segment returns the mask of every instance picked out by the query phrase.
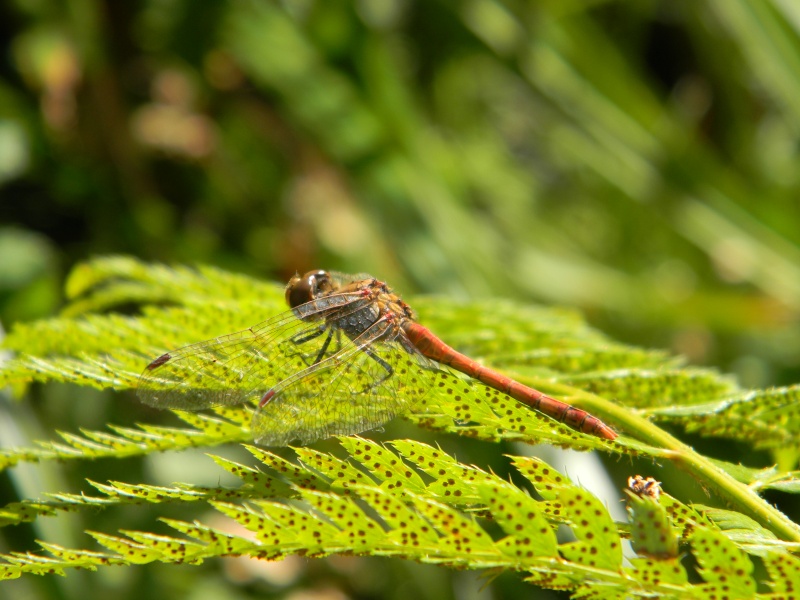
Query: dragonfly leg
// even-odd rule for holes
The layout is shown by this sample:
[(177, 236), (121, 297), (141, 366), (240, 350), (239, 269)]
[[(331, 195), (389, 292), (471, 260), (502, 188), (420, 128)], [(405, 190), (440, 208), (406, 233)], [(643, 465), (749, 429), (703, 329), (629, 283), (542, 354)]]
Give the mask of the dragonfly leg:
[(318, 337), (324, 333), (326, 329), (324, 325), (311, 332), (303, 334), (303, 333), (297, 335), (290, 338), (289, 341), (296, 345), (300, 345)]
[(329, 347), (335, 333), (336, 335), (337, 343), (334, 350), (329, 353), (334, 353), (338, 351), (340, 346), (339, 331), (325, 326), (321, 326), (312, 332), (296, 336), (289, 339), (288, 343), (298, 347), (323, 335), (327, 329), (328, 335), (313, 360), (311, 358), (312, 354), (300, 351), (296, 352), (285, 352), (286, 356), (299, 356), (306, 366), (312, 366), (322, 361), (329, 352)]
[(336, 330), (331, 329), (328, 334), (328, 335), (318, 353), (312, 364), (316, 364), (320, 362), (324, 357)]
[(378, 363), (386, 372), (384, 376), (374, 382), (362, 391), (366, 392), (380, 385), (394, 374), (394, 368), (386, 361), (375, 353), (373, 349), (369, 347), (363, 347), (363, 352)]

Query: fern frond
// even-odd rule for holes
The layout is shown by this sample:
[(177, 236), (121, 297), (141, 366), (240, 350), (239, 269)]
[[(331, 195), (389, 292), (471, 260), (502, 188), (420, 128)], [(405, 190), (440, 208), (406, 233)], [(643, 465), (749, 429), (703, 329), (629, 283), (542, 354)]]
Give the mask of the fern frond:
[(114, 434), (100, 431), (82, 430), (80, 435), (57, 431), (65, 443), (38, 440), (38, 447), (6, 449), (0, 449), (0, 470), (13, 466), (20, 462), (38, 462), (52, 460), (81, 460), (103, 458), (122, 458), (144, 455), (165, 450), (182, 450), (195, 447), (203, 447), (223, 443), (248, 441), (251, 437), (249, 430), (249, 413), (245, 408), (216, 408), (217, 417), (206, 414), (175, 411), (178, 416), (193, 427), (186, 428), (164, 427), (140, 424), (138, 429), (109, 425)]
[(649, 412), (659, 420), (683, 424), (688, 431), (710, 436), (733, 437), (752, 442), (755, 448), (763, 449), (796, 448), (800, 437), (800, 386), (796, 386), (734, 393), (725, 396), (723, 400), (714, 402), (661, 408)]
[(627, 369), (590, 373), (566, 379), (570, 383), (600, 396), (616, 398), (618, 402), (640, 408), (649, 408), (653, 406), (671, 406), (693, 404), (701, 399), (726, 397), (738, 390), (732, 379), (721, 377), (713, 371), (694, 368), (671, 369), (663, 368), (655, 370), (641, 368), (636, 370)]
[[(26, 572), (64, 573), (66, 569), (157, 562), (196, 564), (214, 556), (235, 555), (274, 559), (295, 553), (317, 556), (346, 553), (388, 556), (461, 568), (515, 570), (537, 585), (613, 599), (626, 595), (673, 598), (722, 593), (754, 594), (753, 563), (734, 536), (698, 514), (680, 523), (662, 500), (631, 495), (631, 526), (614, 523), (603, 503), (540, 460), (528, 457), (512, 457), (512, 464), (530, 481), (541, 499), (536, 499), (510, 483), (477, 467), (465, 465), (438, 449), (408, 440), (386, 446), (351, 436), (340, 440), (348, 452), (348, 462), (323, 453), (301, 450), (291, 474), (267, 453), (265, 466), (291, 481), (317, 481), (317, 488), (293, 488), (292, 501), (243, 496), (244, 504), (205, 496), (211, 505), (252, 533), (252, 538), (221, 531), (199, 524), (165, 519), (165, 523), (189, 539), (137, 531), (122, 532), (124, 536), (90, 533), (107, 552), (68, 549), (52, 544), (41, 544), (53, 557), (29, 554), (4, 556), (0, 577), (14, 577)], [(781, 574), (796, 567), (797, 560), (777, 547), (761, 549), (776, 591), (787, 589)], [(154, 502), (158, 494), (177, 497), (193, 490), (172, 489), (160, 491), (116, 484), (110, 490)], [(677, 560), (679, 539), (694, 554), (703, 582), (692, 584), (684, 566)], [(623, 568), (621, 541), (627, 529), (632, 531), (639, 556)], [(555, 532), (560, 525), (570, 526), (576, 541), (559, 542)], [(330, 466), (350, 469), (350, 476), (341, 475)], [(246, 481), (254, 470), (236, 468), (240, 472)], [(652, 536), (657, 531), (671, 542)], [(424, 477), (438, 476), (426, 485)]]
[[(421, 321), (453, 345), (531, 385), (591, 411), (628, 433), (611, 442), (576, 432), (476, 382), (442, 370), (433, 387), (406, 418), (430, 429), (491, 441), (545, 442), (575, 449), (603, 451), (673, 461), (730, 503), (733, 511), (683, 504), (664, 492), (659, 499), (631, 497), (631, 523), (614, 523), (602, 503), (540, 460), (514, 456), (511, 463), (538, 493), (538, 499), (480, 467), (462, 464), (439, 449), (406, 439), (387, 446), (358, 437), (340, 439), (347, 460), (310, 448), (295, 449), (296, 462), (255, 446), (245, 446), (262, 465), (258, 468), (213, 456), (216, 465), (244, 482), (238, 489), (119, 482), (92, 483), (99, 496), (56, 492), (44, 499), (12, 503), (0, 510), (0, 525), (27, 522), (64, 512), (116, 508), (136, 503), (210, 505), (251, 531), (252, 538), (194, 523), (166, 520), (177, 536), (151, 532), (93, 533), (95, 540), (107, 551), (71, 550), (45, 541), (41, 545), (51, 556), (12, 552), (2, 558), (0, 577), (17, 577), (24, 573), (66, 573), (69, 569), (157, 562), (198, 562), (225, 554), (275, 559), (294, 553), (322, 556), (339, 553), (389, 556), (458, 567), (518, 571), (533, 583), (590, 597), (650, 596), (683, 598), (725, 592), (719, 556), (734, 556), (743, 567), (730, 575), (739, 594), (754, 591), (751, 555), (763, 560), (777, 594), (787, 591), (779, 573), (793, 569), (800, 536), (795, 525), (757, 496), (756, 489), (798, 490), (796, 474), (777, 469), (759, 470), (705, 459), (643, 417), (712, 435), (734, 437), (761, 447), (799, 448), (796, 388), (748, 392), (714, 371), (684, 367), (666, 354), (626, 347), (592, 330), (573, 312), (517, 306), (506, 302), (456, 304), (425, 297), (413, 302)], [(0, 367), (0, 382), (19, 390), (31, 382), (68, 382), (99, 388), (130, 389), (147, 363), (164, 350), (246, 328), (284, 309), (282, 288), (209, 268), (169, 268), (117, 257), (90, 262), (75, 271), (67, 287), (73, 300), (62, 317), (16, 327), (3, 344), (16, 354)], [(187, 426), (110, 426), (108, 431), (59, 432), (61, 440), (0, 452), (0, 469), (24, 461), (113, 459), (250, 440), (251, 406), (192, 413), (175, 411)], [(695, 586), (675, 550), (693, 552), (705, 583)], [(146, 303), (138, 316), (83, 313), (130, 303)], [(622, 564), (621, 539), (631, 536), (639, 553), (629, 567)], [(555, 532), (560, 525), (571, 528), (576, 541), (559, 542)]]
[(75, 268), (66, 283), (66, 295), (72, 302), (63, 312), (69, 316), (103, 310), (121, 304), (136, 302), (144, 304), (160, 304), (173, 303), (177, 305), (206, 301), (235, 300), (262, 297), (268, 302), (272, 299), (281, 302), (283, 297), (275, 295), (276, 286), (206, 265), (194, 267), (171, 267), (155, 264), (145, 264), (130, 257), (120, 256), (108, 256), (94, 259)]
[[(566, 384), (576, 392), (581, 390), (633, 408), (644, 409), (661, 420), (684, 425), (701, 433), (751, 439), (762, 446), (799, 447), (795, 390), (744, 393), (729, 379), (707, 370), (676, 368), (676, 361), (662, 353), (639, 350), (615, 343), (585, 325), (574, 312), (523, 307), (506, 302), (458, 304), (423, 298), (413, 301), (422, 321), (462, 350), (545, 388)], [(31, 381), (69, 382), (101, 388), (126, 389), (134, 387), (145, 364), (166, 350), (246, 328), (284, 309), (282, 287), (207, 267), (194, 269), (147, 265), (122, 256), (94, 260), (77, 268), (67, 284), (73, 304), (64, 311), (68, 316), (110, 306), (116, 302), (156, 302), (172, 306), (145, 305), (142, 316), (128, 317), (112, 314), (65, 317), (15, 327), (3, 344), (18, 354), (0, 368), (0, 384), (22, 385)], [(538, 440), (588, 449), (608, 447), (525, 411), (526, 428), (512, 427), (519, 414), (502, 416), (515, 402), (491, 396), (492, 409), (476, 406), (478, 400), (494, 393), (481, 386), (452, 375), (446, 382), (449, 388), (463, 387), (467, 410), (443, 394), (431, 393), (426, 400), (432, 411), (422, 405), (413, 416), (418, 423), (487, 439)], [(140, 293), (125, 297), (133, 285)], [(482, 421), (472, 421), (475, 414), (487, 417)]]
[[(132, 484), (116, 481), (103, 484), (89, 480), (90, 484), (105, 495), (100, 497), (83, 494), (55, 493), (44, 494), (51, 500), (37, 501), (24, 501), (12, 503), (0, 508), (0, 527), (34, 521), (40, 517), (52, 517), (61, 512), (77, 512), (85, 510), (93, 511), (126, 505), (148, 503), (154, 504), (171, 503), (188, 503), (202, 501), (228, 501), (237, 499), (258, 498), (289, 495), (291, 491), (285, 484), (265, 476), (246, 477), (249, 467), (232, 463), (228, 466), (231, 473), (238, 474), (245, 480), (249, 479), (254, 483), (237, 489), (222, 488), (204, 488), (183, 484), (170, 487), (141, 484)], [(214, 457), (220, 465), (225, 459)]]

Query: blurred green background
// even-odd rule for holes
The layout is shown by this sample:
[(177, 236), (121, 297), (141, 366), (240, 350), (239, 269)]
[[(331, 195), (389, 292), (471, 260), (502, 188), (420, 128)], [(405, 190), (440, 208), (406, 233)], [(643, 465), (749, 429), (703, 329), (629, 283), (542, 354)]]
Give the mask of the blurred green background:
[[(340, 0), (218, 1), (8, 0), (0, 12), (0, 324), (52, 315), (63, 304), (63, 278), (74, 264), (94, 254), (127, 253), (147, 260), (208, 263), (282, 282), (295, 272), (320, 267), (377, 275), (406, 294), (423, 292), (463, 298), (500, 297), (580, 308), (594, 325), (624, 342), (671, 349), (693, 362), (733, 373), (747, 386), (782, 385), (800, 381), (800, 4), (792, 0), (491, 1)], [(203, 572), (209, 583), (198, 591), (196, 570), (152, 567), (138, 572), (103, 574), (91, 584), (126, 598), (148, 589), (151, 597), (260, 597), (300, 592), (246, 578), (238, 588), (212, 564)], [(379, 586), (359, 588), (365, 568), (334, 564), (304, 566), (323, 570), (353, 597), (498, 595), (518, 583), (512, 576), (480, 594), (473, 581), (459, 594), (460, 577), (428, 567), (365, 561), (385, 574)], [(33, 437), (49, 437), (56, 423), (102, 427), (106, 414), (50, 401), (29, 408)], [(73, 575), (66, 581), (20, 582), (18, 593), (72, 598), (89, 579)], [(48, 394), (63, 398), (75, 392), (59, 387)], [(42, 536), (20, 530), (20, 540)]]

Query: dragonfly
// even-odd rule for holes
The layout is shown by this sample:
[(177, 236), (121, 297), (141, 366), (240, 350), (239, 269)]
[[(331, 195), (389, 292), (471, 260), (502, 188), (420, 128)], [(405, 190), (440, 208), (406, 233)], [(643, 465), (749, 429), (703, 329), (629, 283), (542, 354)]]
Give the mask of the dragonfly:
[(437, 376), (450, 367), (576, 430), (612, 441), (618, 434), (599, 419), (590, 414), (503, 375), (454, 350), (416, 320), (415, 313), (386, 283), (366, 274), (350, 275), (317, 269), (291, 278), (284, 292), (289, 310), (250, 328), (162, 354), (147, 365), (138, 382), (137, 395), (145, 403), (154, 407), (195, 411), (219, 405), (237, 405), (250, 402), (257, 406), (251, 420), (251, 432), (257, 444), (268, 446), (287, 446), (296, 440), (303, 444), (333, 436), (359, 433), (380, 426), (416, 405), (434, 386), (443, 384)]

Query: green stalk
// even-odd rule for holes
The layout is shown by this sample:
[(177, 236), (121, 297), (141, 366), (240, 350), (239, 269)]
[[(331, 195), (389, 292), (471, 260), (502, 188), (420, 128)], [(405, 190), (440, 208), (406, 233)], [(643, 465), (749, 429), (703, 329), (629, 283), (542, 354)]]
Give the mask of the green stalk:
[(800, 527), (760, 497), (751, 488), (737, 480), (690, 447), (639, 415), (636, 409), (620, 406), (594, 394), (570, 386), (532, 377), (519, 377), (520, 381), (538, 389), (545, 389), (563, 398), (568, 398), (571, 405), (589, 412), (627, 435), (661, 450), (659, 456), (671, 461), (679, 468), (690, 474), (705, 487), (711, 489), (740, 512), (750, 517), (784, 541), (800, 543)]

